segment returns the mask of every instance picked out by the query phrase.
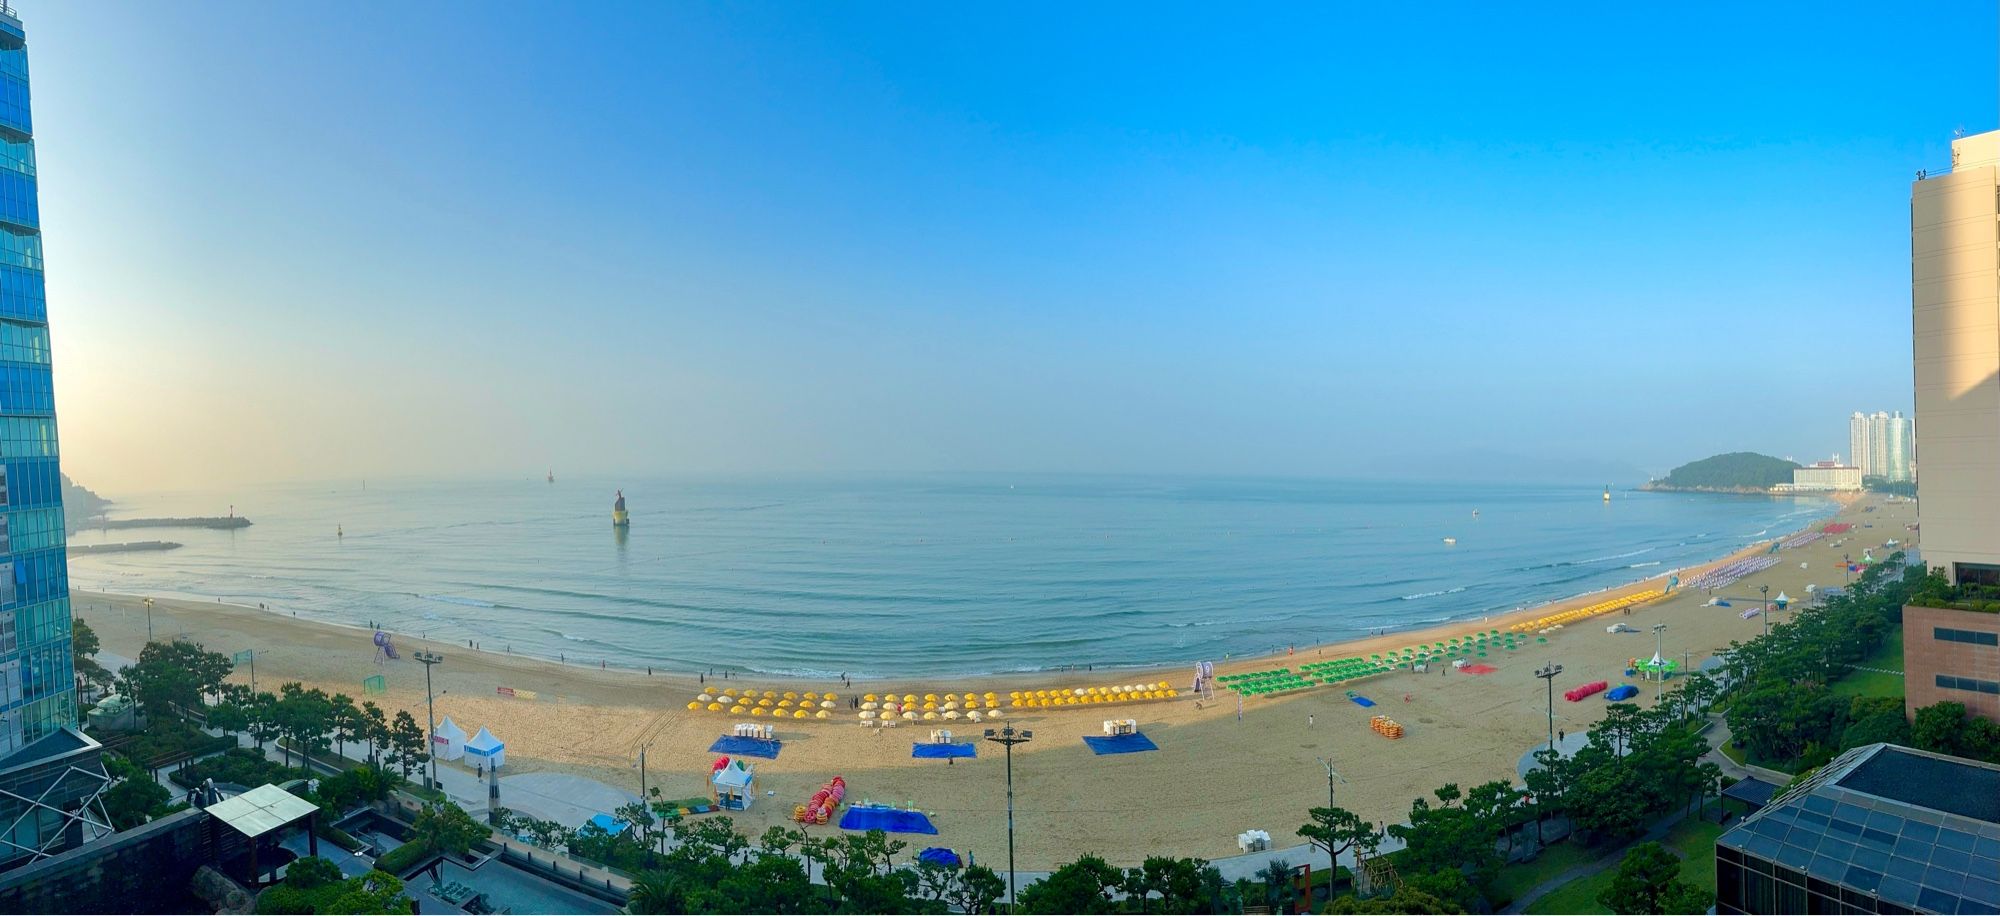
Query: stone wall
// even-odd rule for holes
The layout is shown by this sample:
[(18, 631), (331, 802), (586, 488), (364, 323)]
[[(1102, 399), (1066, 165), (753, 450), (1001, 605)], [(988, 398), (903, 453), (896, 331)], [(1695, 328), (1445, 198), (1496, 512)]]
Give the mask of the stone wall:
[(0, 875), (0, 913), (186, 913), (202, 907), (190, 891), (192, 878), (201, 865), (202, 835), (208, 815), (200, 810), (188, 810)]

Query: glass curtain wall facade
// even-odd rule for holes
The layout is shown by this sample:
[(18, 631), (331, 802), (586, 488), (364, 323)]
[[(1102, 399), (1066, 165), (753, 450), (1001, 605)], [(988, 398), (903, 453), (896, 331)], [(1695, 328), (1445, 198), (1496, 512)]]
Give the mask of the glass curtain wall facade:
[(0, 11), (0, 760), (62, 729), (77, 725), (62, 505), (43, 272), (25, 34), (18, 19)]

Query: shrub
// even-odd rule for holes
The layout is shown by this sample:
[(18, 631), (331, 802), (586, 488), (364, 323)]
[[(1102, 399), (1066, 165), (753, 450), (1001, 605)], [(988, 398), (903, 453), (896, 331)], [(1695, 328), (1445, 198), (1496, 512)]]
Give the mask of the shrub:
[(376, 862), (376, 868), (386, 873), (400, 876), (419, 862), (427, 858), (430, 852), (419, 843), (412, 842), (403, 844), (378, 858)]

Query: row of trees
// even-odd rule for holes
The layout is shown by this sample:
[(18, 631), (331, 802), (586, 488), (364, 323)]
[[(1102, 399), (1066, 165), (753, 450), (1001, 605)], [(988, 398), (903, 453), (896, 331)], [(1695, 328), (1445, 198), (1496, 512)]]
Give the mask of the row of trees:
[(1732, 646), (1730, 672), (1737, 685), (1729, 697), (1727, 719), (1735, 736), (1756, 760), (1789, 770), (1806, 771), (1825, 764), (1842, 751), (1882, 741), (1991, 762), (2000, 762), (2000, 723), (1968, 715), (1963, 704), (1947, 701), (1922, 708), (1907, 718), (1903, 696), (1842, 696), (1832, 686), (1900, 629), (1905, 604), (1976, 605), (1988, 599), (1979, 586), (1952, 586), (1941, 572), (1906, 567), (1899, 554), (1870, 568), (1847, 592), (1774, 627), (1769, 638)]
[(1685, 679), (1651, 708), (1625, 703), (1610, 704), (1603, 719), (1591, 728), (1586, 746), (1569, 757), (1544, 750), (1520, 787), (1502, 779), (1464, 788), (1453, 782), (1413, 802), (1406, 822), (1381, 829), (1352, 812), (1338, 807), (1315, 807), (1298, 833), (1333, 858), (1350, 850), (1369, 857), (1391, 836), (1404, 844), (1394, 861), (1404, 889), (1404, 898), (1372, 901), (1351, 896), (1335, 901), (1335, 912), (1375, 912), (1420, 904), (1433, 912), (1479, 912), (1493, 906), (1495, 880), (1519, 843), (1540, 844), (1547, 822), (1565, 820), (1581, 843), (1618, 843), (1643, 833), (1651, 824), (1680, 810), (1701, 810), (1720, 790), (1722, 773), (1715, 764), (1701, 761), (1709, 746), (1699, 735), (1700, 714), (1720, 691), (1714, 681), (1697, 674)]
[(1772, 627), (1769, 637), (1732, 644), (1727, 669), (1733, 686), (1726, 715), (1733, 735), (1757, 761), (1786, 768), (1812, 767), (1824, 764), (1843, 749), (1877, 741), (1908, 742), (1910, 737), (1901, 698), (1853, 698), (1834, 693), (1832, 685), (1879, 648), (1901, 625), (1902, 607), (1931, 583), (1923, 571), (1905, 566), (1899, 554), (1873, 566), (1841, 594)]

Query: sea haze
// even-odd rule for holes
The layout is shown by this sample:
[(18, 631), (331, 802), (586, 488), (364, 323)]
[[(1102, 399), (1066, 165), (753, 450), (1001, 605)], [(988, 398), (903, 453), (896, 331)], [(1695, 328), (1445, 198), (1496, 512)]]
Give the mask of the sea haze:
[[(356, 626), (372, 621), (407, 637), (613, 666), (884, 676), (988, 673), (1085, 664), (1104, 666), (1192, 662), (1501, 612), (1644, 578), (1716, 557), (1834, 513), (1831, 501), (1615, 491), (1607, 504), (1600, 487), (1032, 476), (818, 479), (530, 479), (458, 483), (396, 481), (118, 497), (113, 517), (243, 514), (255, 522), (244, 530), (79, 531), (74, 545), (163, 538), (183, 543), (181, 550), (72, 557), (75, 588), (268, 605), (274, 612)], [(619, 486), (629, 500), (630, 532), (612, 529), (610, 503)]]

